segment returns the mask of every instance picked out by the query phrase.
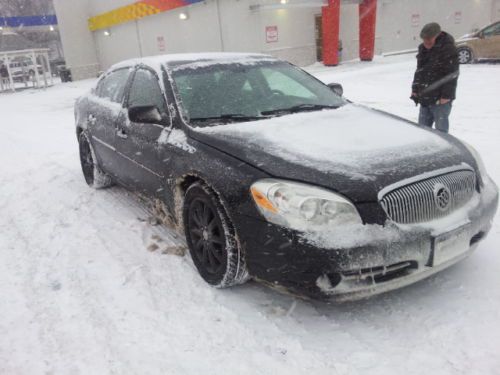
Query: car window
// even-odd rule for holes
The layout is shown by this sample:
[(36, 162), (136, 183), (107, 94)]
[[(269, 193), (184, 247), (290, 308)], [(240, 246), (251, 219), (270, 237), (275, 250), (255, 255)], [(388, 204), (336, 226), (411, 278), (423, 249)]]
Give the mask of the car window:
[(263, 68), (262, 72), (271, 90), (280, 94), (290, 95), (302, 98), (313, 98), (316, 96), (312, 92), (303, 85), (297, 81), (293, 79), (279, 71), (275, 70), (276, 69)]
[(103, 98), (108, 99), (113, 102), (120, 103), (122, 102), (124, 91), (127, 81), (129, 77), (129, 69), (121, 69), (113, 72), (105, 76), (99, 83), (96, 92), (99, 97)]
[(188, 121), (196, 122), (195, 126), (207, 126), (207, 122), (201, 123), (205, 119), (210, 118), (214, 119), (231, 116), (262, 116), (270, 111), (278, 111), (302, 105), (309, 106), (326, 106), (337, 107), (342, 105), (346, 102), (325, 85), (313, 78), (303, 71), (287, 63), (263, 61), (265, 62), (217, 64), (198, 66), (183, 62), (178, 65), (170, 64), (175, 88)]
[(493, 36), (500, 35), (500, 23), (498, 23), (493, 25), (492, 25), (483, 30), (483, 35), (487, 37), (489, 36)]
[(130, 90), (128, 101), (128, 107), (141, 106), (156, 106), (162, 114), (167, 113), (166, 103), (156, 75), (146, 69), (138, 69), (135, 74)]

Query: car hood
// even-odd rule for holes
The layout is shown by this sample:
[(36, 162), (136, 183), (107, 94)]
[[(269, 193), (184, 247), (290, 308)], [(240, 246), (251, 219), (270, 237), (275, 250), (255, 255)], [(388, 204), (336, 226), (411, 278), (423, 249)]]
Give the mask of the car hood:
[(301, 181), (329, 188), (342, 194), (356, 202), (373, 202), (377, 200), (377, 193), (384, 187), (400, 180), (431, 171), (465, 163), (475, 167), (475, 161), (465, 147), (452, 136), (422, 127), (392, 115), (357, 105), (350, 104), (335, 110), (327, 110), (289, 115), (258, 121), (192, 129), (190, 136), (199, 141), (214, 147), (262, 170), (274, 177)]

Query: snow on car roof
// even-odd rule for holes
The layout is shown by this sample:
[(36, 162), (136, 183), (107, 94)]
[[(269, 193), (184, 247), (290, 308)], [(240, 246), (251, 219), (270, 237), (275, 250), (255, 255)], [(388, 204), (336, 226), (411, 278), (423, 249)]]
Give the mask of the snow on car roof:
[(172, 62), (191, 62), (212, 61), (216, 63), (222, 61), (240, 61), (262, 59), (271, 59), (275, 60), (272, 56), (264, 54), (254, 53), (241, 53), (215, 52), (213, 53), (193, 53), (171, 54), (162, 55), (139, 58), (129, 59), (113, 65), (110, 70), (135, 66), (135, 65), (144, 64), (156, 69), (162, 65), (166, 65)]

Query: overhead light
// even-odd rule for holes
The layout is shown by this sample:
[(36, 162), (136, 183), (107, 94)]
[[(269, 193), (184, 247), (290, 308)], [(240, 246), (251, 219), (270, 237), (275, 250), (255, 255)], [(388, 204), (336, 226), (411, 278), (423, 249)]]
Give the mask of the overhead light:
[(0, 26), (0, 31), (4, 30), (3, 29), (3, 28), (4, 27)]
[(53, 25), (50, 25), (49, 28), (50, 31), (54, 31), (55, 29)]
[(288, 3), (288, 0), (280, 0), (280, 3), (284, 5)]
[(106, 30), (103, 32), (104, 36), (110, 36), (111, 34), (109, 30)]
[(179, 19), (182, 20), (186, 20), (190, 17), (189, 16), (187, 13), (183, 12), (182, 11), (179, 15)]

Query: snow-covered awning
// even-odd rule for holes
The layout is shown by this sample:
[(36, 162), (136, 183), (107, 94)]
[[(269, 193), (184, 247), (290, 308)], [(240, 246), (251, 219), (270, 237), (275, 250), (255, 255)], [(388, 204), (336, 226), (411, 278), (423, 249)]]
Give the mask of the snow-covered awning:
[[(16, 81), (23, 83), (25, 87), (28, 87), (28, 83), (32, 83), (34, 88), (41, 88), (43, 83), (45, 88), (49, 86), (47, 75), (50, 77), (50, 85), (54, 84), (48, 56), (49, 49), (45, 48), (37, 48), (32, 49), (5, 51), (0, 51), (0, 91), (9, 90), (16, 91)], [(7, 71), (7, 77), (1, 71)], [(38, 61), (42, 62), (39, 65)]]

